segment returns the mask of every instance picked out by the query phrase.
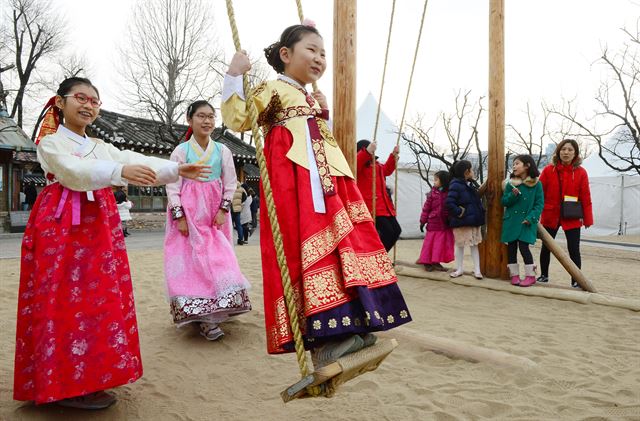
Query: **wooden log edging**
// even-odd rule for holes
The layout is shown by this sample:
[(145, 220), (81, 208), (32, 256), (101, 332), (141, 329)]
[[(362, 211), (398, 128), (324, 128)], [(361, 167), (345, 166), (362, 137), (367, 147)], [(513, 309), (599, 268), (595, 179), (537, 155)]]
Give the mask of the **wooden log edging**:
[(492, 290), (509, 292), (509, 293), (570, 301), (582, 304), (593, 304), (621, 308), (630, 310), (640, 312), (640, 300), (610, 296), (597, 293), (592, 293), (584, 291), (554, 288), (537, 284), (531, 287), (524, 288), (512, 285), (505, 281), (488, 278), (481, 280), (477, 280), (470, 276), (463, 276), (456, 278), (451, 278), (447, 272), (427, 272), (420, 267), (413, 267), (402, 265), (399, 261), (395, 268), (397, 275), (431, 280), (436, 281), (444, 281), (459, 285), (484, 288)]
[(403, 326), (386, 333), (380, 335), (385, 336), (401, 338), (404, 343), (414, 343), (430, 351), (451, 357), (473, 362), (481, 362), (506, 367), (529, 369), (536, 367), (536, 363), (528, 358), (511, 354), (497, 350), (474, 345), (453, 339), (440, 337), (429, 334), (412, 329)]

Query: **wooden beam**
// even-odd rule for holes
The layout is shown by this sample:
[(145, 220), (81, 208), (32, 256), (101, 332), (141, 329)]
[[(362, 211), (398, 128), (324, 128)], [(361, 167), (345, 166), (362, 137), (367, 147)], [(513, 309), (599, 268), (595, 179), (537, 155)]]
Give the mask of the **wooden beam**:
[(334, 0), (334, 17), (333, 70), (334, 74), (333, 93), (333, 134), (343, 153), (355, 177), (356, 174), (356, 15), (356, 0)]
[(563, 250), (559, 247), (555, 241), (547, 231), (542, 224), (538, 223), (537, 230), (538, 236), (546, 246), (571, 276), (580, 286), (583, 290), (594, 293), (597, 292), (592, 283), (588, 280), (577, 266)]
[(505, 177), (505, 143), (504, 136), (505, 132), (504, 49), (504, 0), (490, 0), (489, 33), (489, 65), (488, 148), (487, 206), (486, 235), (481, 247), (482, 257), (481, 262), (483, 275), (490, 277), (507, 279), (508, 275), (507, 270), (506, 246), (500, 242), (503, 213), (503, 207), (501, 203), (502, 183)]

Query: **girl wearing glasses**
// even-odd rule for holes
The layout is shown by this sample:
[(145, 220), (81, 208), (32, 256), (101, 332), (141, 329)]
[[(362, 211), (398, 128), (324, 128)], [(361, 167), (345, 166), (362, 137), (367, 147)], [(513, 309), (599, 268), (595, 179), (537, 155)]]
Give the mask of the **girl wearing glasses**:
[(37, 156), (49, 183), (38, 197), (32, 211), (23, 237), (18, 308), (14, 381), (14, 399), (40, 403), (56, 402), (64, 406), (91, 409), (106, 408), (117, 400), (104, 390), (135, 381), (142, 375), (139, 343), (130, 272), (120, 220), (111, 187), (130, 183), (147, 186), (177, 181), (179, 177), (195, 179), (208, 176), (210, 170), (202, 164), (178, 164), (170, 161), (121, 150), (99, 139), (86, 136), (85, 128), (97, 118), (101, 104), (98, 91), (88, 79), (73, 77), (62, 82), (55, 97), (50, 99), (37, 142)]
[(190, 126), (186, 137), (187, 141), (179, 145), (172, 153), (171, 160), (180, 163), (199, 163), (209, 165), (213, 170), (205, 181), (180, 179), (167, 185), (168, 204), (165, 244), (165, 266), (165, 272), (171, 312), (175, 326), (180, 327), (189, 324), (199, 327), (200, 334), (210, 341), (220, 339), (224, 334), (219, 324), (231, 316), (250, 311), (251, 307), (247, 291), (250, 285), (241, 272), (233, 248), (232, 226), (229, 212), (232, 198), (236, 189), (236, 175), (232, 154), (227, 147), (210, 139), (215, 125), (215, 111), (209, 103), (203, 100), (192, 103), (187, 110), (187, 120)]

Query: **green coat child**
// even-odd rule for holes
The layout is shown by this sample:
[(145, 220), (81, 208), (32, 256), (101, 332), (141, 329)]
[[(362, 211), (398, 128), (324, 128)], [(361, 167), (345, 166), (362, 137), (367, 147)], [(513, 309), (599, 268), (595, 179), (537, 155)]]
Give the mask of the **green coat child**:
[[(524, 180), (518, 177), (513, 177), (505, 182), (501, 203), (505, 208), (502, 227), (501, 242), (508, 243), (517, 240), (531, 244), (535, 243), (537, 236), (537, 227), (544, 205), (544, 198), (542, 186), (537, 177), (535, 178), (528, 177)], [(521, 194), (513, 194), (513, 188), (517, 188)], [(525, 219), (530, 224), (524, 224)]]

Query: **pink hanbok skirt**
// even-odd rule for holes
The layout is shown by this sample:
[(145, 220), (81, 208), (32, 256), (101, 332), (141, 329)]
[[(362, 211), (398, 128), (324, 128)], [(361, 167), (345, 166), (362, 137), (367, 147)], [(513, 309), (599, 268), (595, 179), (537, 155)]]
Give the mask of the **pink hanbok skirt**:
[(426, 264), (447, 263), (454, 260), (454, 236), (451, 229), (447, 229), (442, 231), (428, 231), (423, 243), (420, 256), (417, 262), (419, 264)]
[(234, 315), (250, 311), (251, 305), (247, 291), (250, 286), (246, 278), (241, 273), (232, 243), (232, 225), (229, 213), (224, 224), (217, 227), (214, 222), (222, 199), (222, 185), (220, 179), (206, 182), (187, 180), (183, 180), (181, 192), (181, 200), (189, 230), (188, 236), (181, 234), (168, 211), (164, 248), (165, 252), (165, 274), (170, 305), (174, 323), (179, 327), (187, 323), (198, 322), (220, 323)]

